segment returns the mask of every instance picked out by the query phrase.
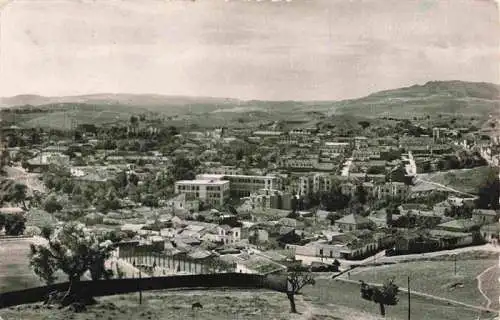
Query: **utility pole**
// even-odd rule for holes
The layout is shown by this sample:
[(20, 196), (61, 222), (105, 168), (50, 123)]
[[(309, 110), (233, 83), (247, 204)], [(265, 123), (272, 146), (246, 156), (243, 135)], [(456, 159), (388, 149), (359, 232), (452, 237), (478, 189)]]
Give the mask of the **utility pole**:
[(142, 290), (141, 281), (142, 277), (141, 274), (141, 270), (139, 268), (139, 283), (138, 281), (139, 285), (139, 304), (142, 304)]
[(410, 284), (410, 277), (409, 275), (407, 279), (408, 295), (408, 320), (410, 320), (411, 316), (411, 301)]
[(454, 274), (456, 277), (457, 273), (457, 256), (455, 253), (454, 258)]

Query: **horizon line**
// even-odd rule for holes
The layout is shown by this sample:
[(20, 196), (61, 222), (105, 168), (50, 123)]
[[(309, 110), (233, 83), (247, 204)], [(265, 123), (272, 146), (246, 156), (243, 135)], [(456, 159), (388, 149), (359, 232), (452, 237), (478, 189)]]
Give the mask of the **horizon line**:
[(189, 95), (179, 94), (155, 93), (148, 93), (106, 92), (107, 91), (77, 94), (59, 95), (46, 95), (35, 93), (23, 93), (7, 96), (1, 96), (0, 99), (11, 99), (23, 96), (33, 96), (43, 98), (75, 98), (88, 96), (107, 95), (151, 96), (170, 97), (172, 98), (177, 97), (182, 98), (203, 99), (236, 100), (240, 102), (262, 101), (271, 102), (337, 102), (363, 98), (377, 93), (394, 90), (408, 88), (415, 86), (423, 86), (429, 83), (436, 82), (460, 82), (481, 84), (490, 84), (500, 86), (500, 81), (499, 83), (484, 81), (471, 81), (454, 79), (456, 80), (430, 80), (423, 83), (415, 83), (411, 85), (390, 88), (374, 91), (361, 96), (341, 99), (264, 99), (254, 98), (248, 99), (226, 96)]

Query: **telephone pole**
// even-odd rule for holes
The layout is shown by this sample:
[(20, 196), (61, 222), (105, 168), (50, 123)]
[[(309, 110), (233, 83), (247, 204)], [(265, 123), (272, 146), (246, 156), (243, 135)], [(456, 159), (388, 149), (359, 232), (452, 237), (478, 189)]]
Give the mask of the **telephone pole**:
[(457, 256), (455, 253), (454, 258), (454, 274), (456, 277), (457, 273)]
[(411, 301), (410, 284), (410, 277), (409, 275), (407, 279), (408, 295), (408, 320), (410, 320), (411, 316)]
[(141, 281), (142, 277), (141, 275), (141, 271), (139, 268), (139, 304), (142, 304), (142, 290)]

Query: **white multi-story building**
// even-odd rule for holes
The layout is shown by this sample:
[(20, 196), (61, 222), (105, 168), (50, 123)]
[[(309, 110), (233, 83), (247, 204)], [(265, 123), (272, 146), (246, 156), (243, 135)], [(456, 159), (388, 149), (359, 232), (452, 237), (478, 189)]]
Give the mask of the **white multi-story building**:
[(226, 180), (219, 180), (199, 179), (194, 180), (187, 180), (177, 181), (175, 184), (175, 192), (178, 194), (186, 194), (186, 200), (198, 199), (213, 205), (223, 205), (229, 197), (230, 187), (230, 182)]
[(254, 175), (218, 175), (202, 174), (197, 176), (197, 179), (209, 179), (222, 181), (224, 180), (230, 182), (230, 192), (233, 196), (240, 197), (247, 197), (251, 195), (249, 194), (255, 193), (262, 189), (269, 190), (282, 190), (282, 181), (281, 177), (273, 175), (260, 176)]

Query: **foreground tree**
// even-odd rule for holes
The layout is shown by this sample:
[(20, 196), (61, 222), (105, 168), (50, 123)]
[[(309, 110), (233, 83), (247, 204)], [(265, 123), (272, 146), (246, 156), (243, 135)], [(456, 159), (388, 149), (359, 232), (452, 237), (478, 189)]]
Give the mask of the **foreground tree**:
[(375, 302), (375, 303), (379, 304), (380, 310), (381, 315), (385, 317), (385, 305), (396, 305), (398, 302), (398, 296), (399, 290), (398, 285), (394, 284), (393, 279), (389, 279), (381, 288), (373, 286), (367, 285), (364, 281), (360, 280), (361, 286), (361, 297), (366, 300)]
[(31, 245), (30, 264), (37, 275), (47, 283), (53, 282), (53, 275), (56, 270), (62, 270), (68, 277), (69, 283), (69, 287), (67, 291), (60, 301), (63, 306), (75, 302), (88, 303), (92, 297), (84, 296), (81, 289), (78, 285), (82, 276), (89, 271), (93, 280), (111, 277), (110, 272), (105, 269), (104, 262), (110, 257), (112, 249), (112, 241), (102, 241), (96, 236), (85, 229), (83, 224), (71, 222), (55, 229), (44, 243)]
[(315, 281), (311, 273), (293, 272), (288, 275), (287, 282), (287, 297), (290, 301), (291, 313), (297, 313), (294, 297), (295, 295), (300, 293), (300, 291), (304, 286), (309, 284), (314, 286)]

